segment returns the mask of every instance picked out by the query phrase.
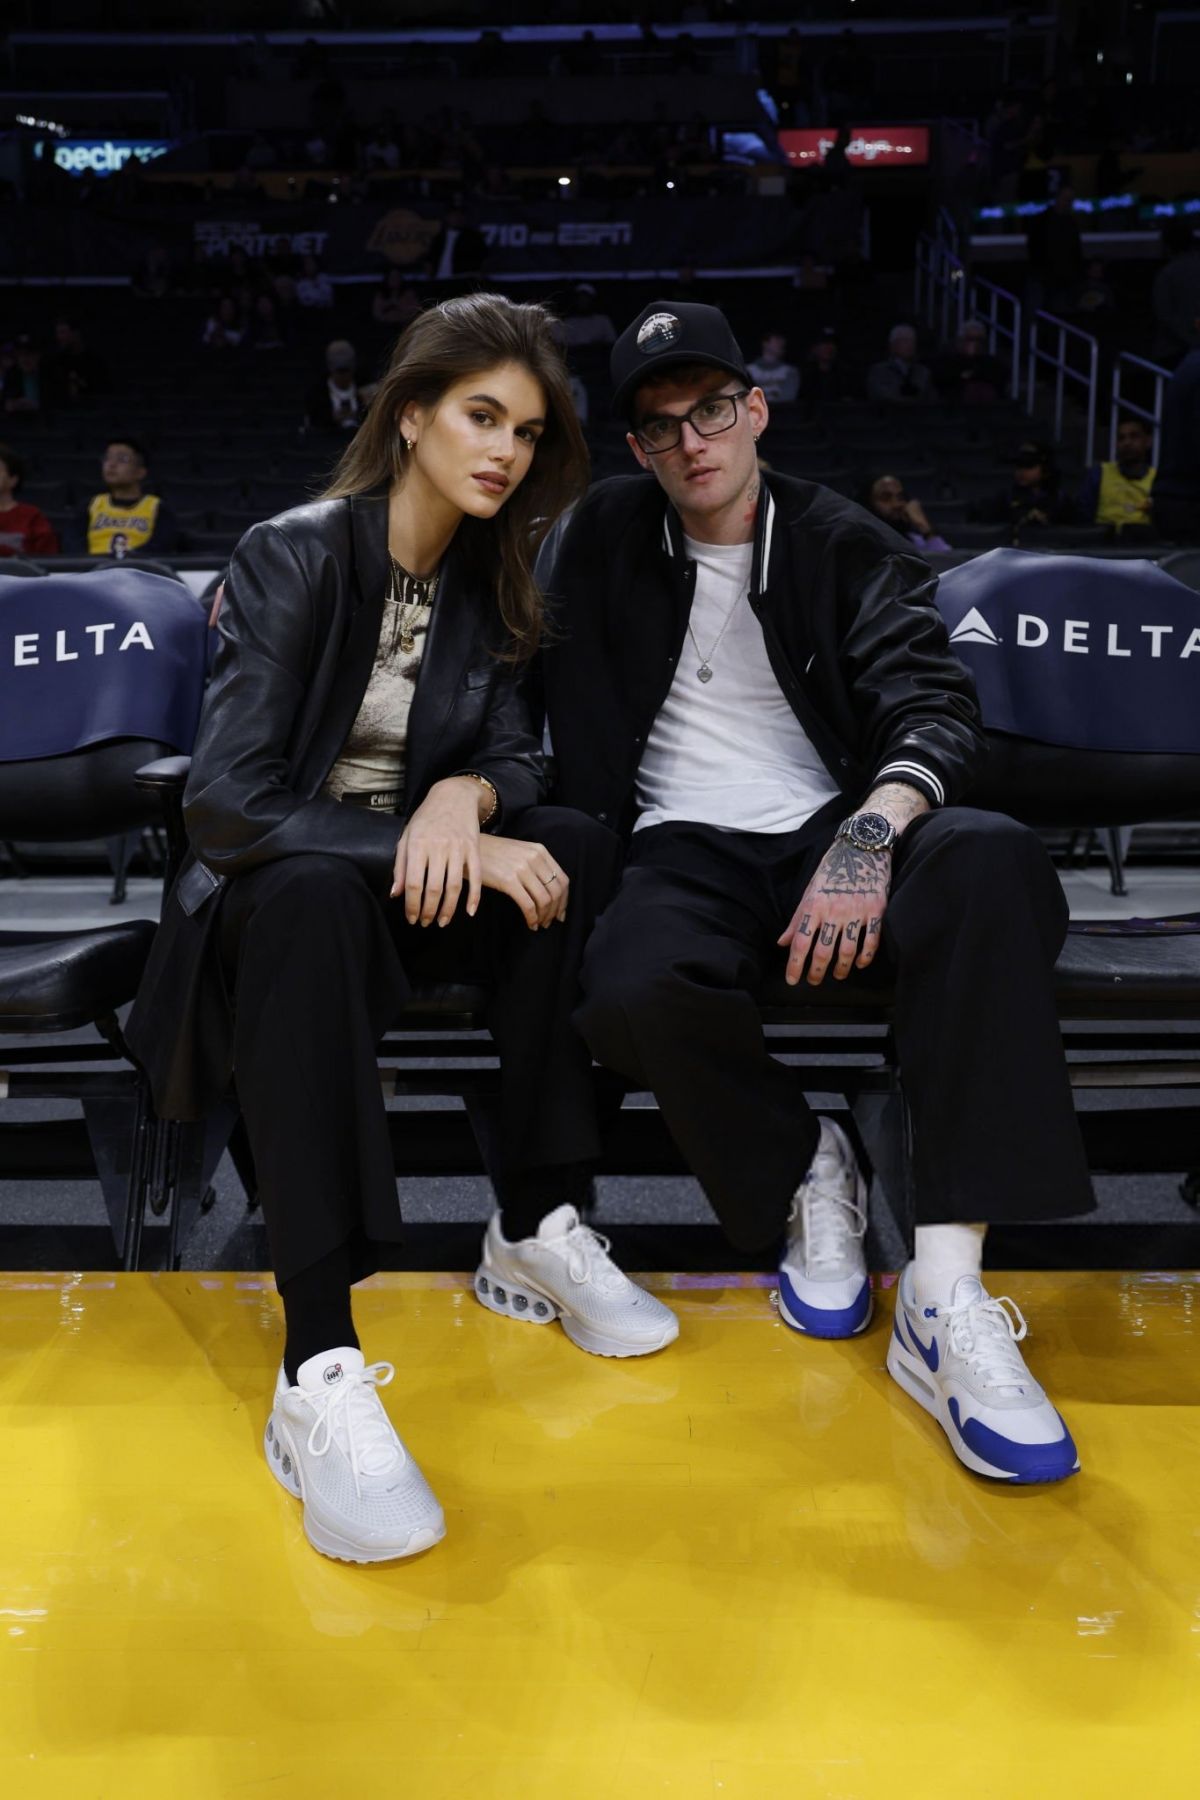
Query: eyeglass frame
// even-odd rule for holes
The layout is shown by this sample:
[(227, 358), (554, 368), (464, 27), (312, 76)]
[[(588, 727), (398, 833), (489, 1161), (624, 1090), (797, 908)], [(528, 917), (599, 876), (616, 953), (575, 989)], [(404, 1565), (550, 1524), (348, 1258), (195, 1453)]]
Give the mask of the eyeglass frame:
[[(679, 434), (674, 443), (656, 448), (649, 448), (643, 440), (640, 427), (634, 428), (632, 433), (644, 454), (651, 456), (667, 453), (680, 446), (683, 436), (683, 426), (689, 423), (698, 436), (707, 439), (734, 428), (738, 421), (737, 403), (748, 397), (754, 390), (750, 388), (738, 390), (732, 394), (712, 393), (705, 396), (683, 415), (663, 414), (651, 414), (652, 418), (670, 419), (678, 425)], [(702, 407), (715, 401), (728, 399), (734, 402), (734, 415), (729, 424), (709, 433), (700, 432), (693, 420), (693, 414)]]

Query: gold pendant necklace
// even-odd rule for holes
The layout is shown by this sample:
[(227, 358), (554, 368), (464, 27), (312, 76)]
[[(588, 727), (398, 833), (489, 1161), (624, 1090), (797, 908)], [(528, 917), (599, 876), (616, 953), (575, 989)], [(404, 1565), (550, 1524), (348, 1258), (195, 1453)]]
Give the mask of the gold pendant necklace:
[(397, 608), (397, 621), (391, 646), (393, 654), (397, 645), (403, 654), (411, 654), (415, 647), (415, 631), (423, 613), (432, 607), (439, 579), (439, 569), (426, 578), (415, 577), (389, 553), (392, 575), (392, 591), (389, 596), (390, 603)]

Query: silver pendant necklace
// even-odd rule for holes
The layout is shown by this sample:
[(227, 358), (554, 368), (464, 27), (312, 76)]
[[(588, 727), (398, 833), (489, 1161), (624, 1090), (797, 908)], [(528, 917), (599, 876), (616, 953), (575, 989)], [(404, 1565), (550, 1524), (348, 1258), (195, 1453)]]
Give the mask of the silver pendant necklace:
[(690, 617), (687, 626), (688, 633), (700, 662), (696, 672), (699, 682), (706, 684), (713, 679), (712, 659), (724, 636), (741, 601), (748, 598), (749, 583), (746, 588), (735, 599), (716, 639), (706, 656), (701, 650), (691, 626)]

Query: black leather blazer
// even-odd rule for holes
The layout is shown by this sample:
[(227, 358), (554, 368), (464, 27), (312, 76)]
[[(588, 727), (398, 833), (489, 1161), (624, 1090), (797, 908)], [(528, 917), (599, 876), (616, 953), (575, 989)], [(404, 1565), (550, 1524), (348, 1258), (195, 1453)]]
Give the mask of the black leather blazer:
[[(183, 807), (191, 852), (172, 890), (125, 1035), (149, 1075), (160, 1115), (184, 1120), (202, 1116), (227, 1088), (231, 1072), (231, 1017), (216, 945), (217, 897), (227, 881), (285, 855), (320, 853), (348, 857), (385, 896), (404, 818), (345, 806), (320, 792), (361, 705), (378, 641), (388, 580), (386, 495), (316, 502), (255, 526), (244, 536), (231, 561), (220, 620), (221, 639), (195, 745)], [(516, 671), (498, 657), (506, 639), (494, 598), (473, 588), (452, 545), (445, 561), (410, 715), (406, 751), (406, 808), (413, 811), (436, 781), (469, 768), (489, 778), (500, 798), (496, 827), (544, 798), (544, 768)]]

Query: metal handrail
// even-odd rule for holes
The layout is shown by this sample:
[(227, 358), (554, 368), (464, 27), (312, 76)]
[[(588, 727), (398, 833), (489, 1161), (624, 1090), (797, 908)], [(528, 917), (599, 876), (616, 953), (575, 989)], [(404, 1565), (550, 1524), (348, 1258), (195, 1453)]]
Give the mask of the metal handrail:
[[(1119, 352), (1114, 362), (1111, 391), (1109, 422), (1109, 458), (1115, 458), (1117, 432), (1120, 414), (1129, 414), (1147, 421), (1151, 424), (1153, 437), (1151, 463), (1158, 464), (1160, 448), (1164, 385), (1171, 377), (1171, 372), (1159, 365), (1128, 352)], [(1152, 410), (1147, 409), (1123, 396), (1121, 390), (1122, 364), (1150, 371), (1154, 379), (1154, 397)]]
[[(997, 338), (1009, 343), (1011, 393), (1016, 399), (1021, 393), (1022, 303), (1016, 295), (979, 276), (969, 277), (962, 260), (951, 251), (945, 240), (922, 232), (917, 239), (914, 262), (914, 312), (932, 326), (940, 297), (942, 338), (949, 338), (951, 320), (959, 330), (968, 316), (977, 317), (987, 327), (989, 352), (996, 354)], [(1004, 306), (1012, 308), (1008, 323), (1001, 316)]]
[(959, 231), (952, 214), (944, 204), (938, 207), (937, 222), (938, 239), (945, 243), (948, 250), (953, 256), (958, 257), (960, 253)]
[[(973, 277), (960, 291), (960, 327), (967, 316), (979, 319), (988, 329), (988, 350), (995, 355), (997, 338), (1006, 339), (1010, 345), (1010, 380), (1012, 398), (1019, 398), (1021, 387), (1022, 319), (1022, 302), (1018, 296), (981, 277)], [(1011, 307), (1011, 324), (1004, 324), (998, 315), (1002, 303)], [(986, 304), (981, 304), (981, 296), (986, 296)]]
[[(1085, 443), (1085, 459), (1089, 464), (1093, 460), (1098, 391), (1099, 344), (1096, 338), (1052, 314), (1038, 310), (1031, 319), (1028, 345), (1027, 410), (1031, 415), (1034, 410), (1036, 380), (1039, 363), (1047, 363), (1055, 372), (1054, 440), (1059, 443), (1062, 438), (1065, 384), (1069, 378), (1085, 387), (1087, 394), (1087, 419)], [(1088, 347), (1088, 370), (1086, 374), (1069, 366), (1066, 357), (1067, 337), (1077, 338)], [(1052, 353), (1038, 343), (1039, 322), (1054, 329), (1058, 333), (1056, 347)]]
[(923, 308), (927, 325), (932, 326), (939, 293), (941, 298), (941, 335), (944, 340), (949, 334), (950, 320), (953, 312), (962, 313), (961, 299), (952, 304), (952, 292), (963, 282), (965, 271), (961, 261), (943, 238), (921, 233), (917, 241), (914, 271), (914, 310), (919, 316)]

